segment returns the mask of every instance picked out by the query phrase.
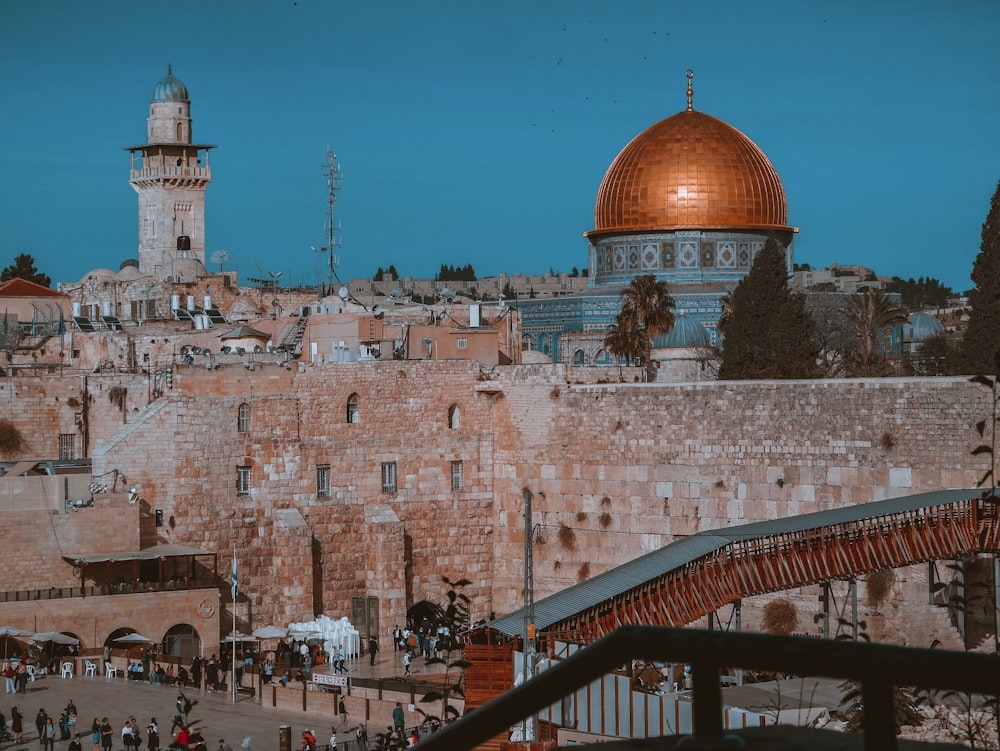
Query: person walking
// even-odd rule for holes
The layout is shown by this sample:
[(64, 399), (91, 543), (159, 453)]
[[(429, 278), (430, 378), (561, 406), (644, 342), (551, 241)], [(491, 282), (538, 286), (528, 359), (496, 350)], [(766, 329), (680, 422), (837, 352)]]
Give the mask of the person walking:
[(410, 667), (411, 663), (411, 659), (410, 653), (407, 651), (403, 653), (402, 661), (404, 668), (404, 675), (411, 675), (411, 671)]
[(57, 734), (57, 729), (52, 718), (51, 717), (47, 717), (41, 733), (40, 742), (44, 750), (45, 751), (54, 751), (54, 744)]
[(113, 728), (107, 717), (103, 717), (100, 726), (101, 742), (101, 746), (104, 751), (110, 751), (113, 745)]
[(405, 727), (405, 715), (400, 702), (396, 702), (395, 706), (392, 712), (393, 726), (394, 731), (398, 736), (400, 740), (403, 740)]
[(147, 751), (159, 751), (159, 738), (158, 725), (155, 717), (152, 717), (147, 727)]
[(368, 641), (368, 649), (370, 657), (370, 666), (375, 666), (376, 656), (379, 650), (379, 647), (377, 639), (374, 635), (370, 635)]
[(12, 732), (14, 736), (15, 742), (20, 743), (23, 739), (23, 715), (19, 712), (17, 707), (13, 706), (11, 710), (11, 714)]
[(44, 731), (48, 717), (44, 709), (40, 707), (35, 719), (35, 725), (40, 745), (44, 743)]
[(342, 725), (347, 725), (347, 719), (349, 714), (346, 707), (345, 701), (343, 697), (340, 697), (338, 705), (338, 712), (340, 716)]

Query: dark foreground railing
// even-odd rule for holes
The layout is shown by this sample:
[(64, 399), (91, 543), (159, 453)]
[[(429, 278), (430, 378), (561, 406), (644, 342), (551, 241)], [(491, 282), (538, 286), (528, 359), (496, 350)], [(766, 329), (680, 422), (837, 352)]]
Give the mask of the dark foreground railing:
[(627, 626), (597, 641), (520, 686), (509, 691), (420, 743), (422, 751), (467, 751), (597, 679), (635, 660), (690, 663), (693, 675), (693, 715), (696, 737), (709, 741), (723, 738), (720, 670), (726, 667), (738, 667), (805, 676), (818, 676), (857, 681), (863, 686), (865, 751), (894, 751), (897, 747), (894, 722), (893, 687), (900, 686), (1000, 696), (1000, 658), (996, 656), (855, 642), (741, 633), (635, 626)]

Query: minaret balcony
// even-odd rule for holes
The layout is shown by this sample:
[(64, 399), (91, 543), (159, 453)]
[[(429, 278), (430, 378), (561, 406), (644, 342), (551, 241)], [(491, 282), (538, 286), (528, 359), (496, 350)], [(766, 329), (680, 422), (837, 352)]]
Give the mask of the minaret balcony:
[(131, 170), (130, 179), (136, 181), (182, 178), (197, 178), (207, 180), (211, 179), (211, 167), (164, 166), (164, 167), (155, 166)]

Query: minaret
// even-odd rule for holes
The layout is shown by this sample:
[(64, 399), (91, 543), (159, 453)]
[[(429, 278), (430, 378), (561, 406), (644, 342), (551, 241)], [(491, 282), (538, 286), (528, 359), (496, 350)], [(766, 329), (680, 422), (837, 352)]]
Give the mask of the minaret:
[(154, 87), (147, 124), (147, 144), (127, 147), (132, 156), (130, 183), (138, 194), (139, 222), (138, 252), (140, 272), (161, 278), (190, 276), (192, 263), (177, 263), (183, 259), (192, 259), (205, 266), (205, 190), (211, 179), (209, 152), (215, 146), (192, 143), (192, 123), (187, 89), (168, 66), (167, 76)]

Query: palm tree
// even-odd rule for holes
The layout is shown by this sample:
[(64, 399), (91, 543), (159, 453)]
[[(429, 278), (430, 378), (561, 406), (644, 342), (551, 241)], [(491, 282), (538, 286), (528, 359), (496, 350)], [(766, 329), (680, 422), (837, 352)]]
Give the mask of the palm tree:
[(667, 282), (658, 280), (653, 275), (645, 275), (636, 278), (621, 291), (621, 307), (615, 322), (604, 340), (604, 344), (613, 355), (645, 365), (647, 382), (655, 378), (651, 356), (652, 340), (659, 335), (669, 333), (674, 324), (674, 299), (670, 296)]
[(847, 312), (857, 334), (857, 348), (852, 359), (850, 375), (861, 376), (876, 376), (885, 374), (885, 366), (891, 350), (891, 336), (893, 327), (906, 323), (908, 319), (908, 310), (880, 288), (867, 287), (850, 298)]

